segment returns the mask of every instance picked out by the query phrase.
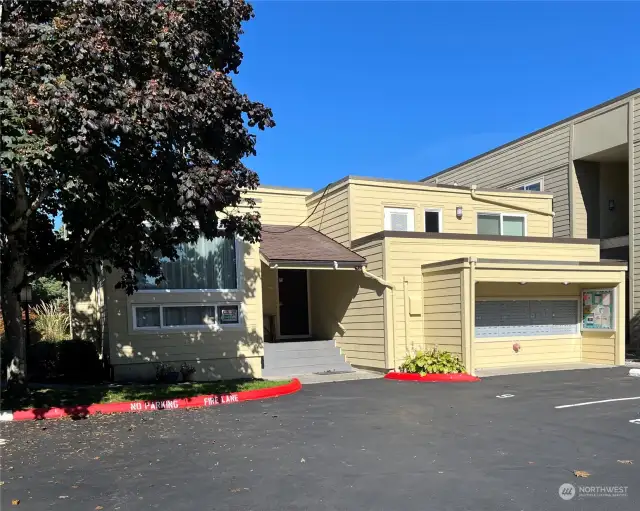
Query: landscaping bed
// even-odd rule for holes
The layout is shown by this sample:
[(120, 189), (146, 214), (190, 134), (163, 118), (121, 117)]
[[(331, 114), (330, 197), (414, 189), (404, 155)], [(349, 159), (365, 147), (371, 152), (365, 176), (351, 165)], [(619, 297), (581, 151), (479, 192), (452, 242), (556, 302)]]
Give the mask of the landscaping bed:
[(34, 408), (68, 407), (134, 401), (155, 401), (194, 397), (201, 395), (218, 395), (253, 390), (264, 389), (283, 385), (289, 382), (288, 380), (273, 381), (261, 380), (228, 380), (216, 382), (168, 384), (144, 384), (73, 386), (69, 385), (31, 386), (22, 394), (13, 394), (9, 392), (3, 392), (0, 406), (1, 410), (18, 410)]

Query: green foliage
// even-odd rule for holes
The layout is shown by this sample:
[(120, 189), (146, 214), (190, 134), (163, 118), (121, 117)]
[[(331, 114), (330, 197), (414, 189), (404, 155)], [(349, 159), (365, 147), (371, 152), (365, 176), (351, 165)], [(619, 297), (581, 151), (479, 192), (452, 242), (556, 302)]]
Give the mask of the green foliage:
[(196, 368), (193, 366), (185, 362), (181, 363), (180, 371), (181, 374), (184, 382), (190, 380), (191, 376), (196, 372)]
[(400, 368), (401, 371), (408, 373), (418, 373), (422, 376), (429, 374), (439, 374), (462, 373), (466, 370), (458, 357), (446, 351), (438, 351), (437, 346), (432, 349), (427, 351), (418, 351), (412, 356), (407, 356)]
[[(244, 201), (243, 190), (257, 188), (259, 176), (243, 164), (245, 158), (255, 154), (256, 131), (275, 126), (270, 109), (237, 90), (231, 76), (237, 73), (243, 56), (238, 43), (244, 24), (253, 17), (253, 8), (243, 0), (164, 0), (159, 2), (143, 0), (93, 1), (60, 0), (36, 1), (3, 0), (2, 5), (0, 116), (1, 218), (5, 240), (2, 244), (2, 289), (15, 294), (31, 279), (46, 276), (85, 278), (102, 260), (123, 271), (121, 286), (130, 294), (136, 289), (136, 274), (160, 277), (159, 257), (176, 257), (175, 245), (196, 240), (201, 233), (208, 237), (238, 235), (251, 242), (260, 238), (260, 220), (253, 201)], [(54, 231), (53, 220), (60, 215), (67, 228), (64, 236)]]
[(156, 364), (156, 381), (164, 383), (168, 383), (177, 381), (178, 373), (173, 365), (163, 362), (159, 362), (161, 363)]
[(75, 339), (55, 342), (40, 341), (31, 345), (27, 350), (30, 379), (34, 381), (58, 381), (79, 383), (84, 382), (94, 382), (101, 381), (103, 376), (102, 365), (94, 344), (89, 341)]
[(58, 279), (51, 277), (41, 277), (33, 282), (32, 286), (33, 300), (34, 302), (39, 301), (48, 302), (66, 299), (68, 294), (67, 288), (64, 282)]
[(36, 316), (34, 323), (34, 330), (39, 334), (41, 341), (50, 341), (54, 342), (64, 340), (70, 338), (70, 325), (68, 312), (62, 309), (60, 300), (48, 303), (42, 302), (33, 309)]

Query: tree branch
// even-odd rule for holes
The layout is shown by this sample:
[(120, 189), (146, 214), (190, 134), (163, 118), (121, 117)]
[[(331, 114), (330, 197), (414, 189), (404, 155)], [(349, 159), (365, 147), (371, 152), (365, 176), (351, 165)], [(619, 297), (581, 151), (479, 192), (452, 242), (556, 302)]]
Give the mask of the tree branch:
[(33, 274), (28, 278), (31, 282), (41, 277), (46, 275), (63, 263), (72, 255), (84, 246), (92, 241), (98, 231), (119, 215), (126, 209), (134, 205), (139, 201), (139, 199), (126, 204), (114, 212), (102, 221), (90, 232), (86, 238), (76, 243), (72, 250), (53, 261), (43, 269)]
[(27, 220), (30, 215), (34, 213), (47, 196), (51, 193), (51, 189), (45, 188), (31, 204), (27, 210), (18, 219), (8, 226), (7, 230), (11, 233), (15, 232), (21, 228)]

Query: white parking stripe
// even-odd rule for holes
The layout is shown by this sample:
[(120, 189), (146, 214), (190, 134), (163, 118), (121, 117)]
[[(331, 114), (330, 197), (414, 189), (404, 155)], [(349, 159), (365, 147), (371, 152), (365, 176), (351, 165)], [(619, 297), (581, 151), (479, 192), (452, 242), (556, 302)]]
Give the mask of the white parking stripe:
[(583, 406), (595, 404), (599, 404), (603, 403), (623, 401), (636, 400), (640, 399), (640, 396), (636, 397), (619, 398), (587, 402), (573, 404), (557, 406), (554, 408), (559, 409)]

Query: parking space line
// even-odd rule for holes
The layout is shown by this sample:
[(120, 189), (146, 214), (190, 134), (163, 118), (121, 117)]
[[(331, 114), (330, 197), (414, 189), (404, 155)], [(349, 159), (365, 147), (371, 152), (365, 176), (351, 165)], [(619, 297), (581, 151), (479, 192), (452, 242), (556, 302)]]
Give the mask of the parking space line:
[(559, 409), (575, 407), (597, 404), (622, 401), (635, 400), (639, 400), (640, 396), (636, 397), (619, 398), (585, 402), (580, 403), (565, 405), (555, 406), (556, 409)]

